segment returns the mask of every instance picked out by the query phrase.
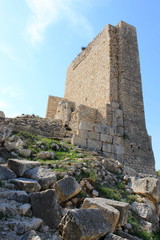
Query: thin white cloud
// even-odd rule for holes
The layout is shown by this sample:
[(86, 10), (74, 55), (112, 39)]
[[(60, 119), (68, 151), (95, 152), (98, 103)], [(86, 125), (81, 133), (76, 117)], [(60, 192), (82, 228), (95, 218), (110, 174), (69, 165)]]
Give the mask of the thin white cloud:
[(9, 57), (9, 59), (11, 59), (13, 61), (17, 61), (17, 58), (13, 52), (12, 48), (9, 47), (9, 46), (2, 44), (0, 44), (0, 52), (1, 52)]
[[(78, 3), (80, 7), (82, 3), (82, 0), (25, 0), (32, 13), (31, 17), (28, 22), (26, 31), (29, 36), (32, 43), (34, 44), (43, 40), (45, 31), (48, 26), (58, 21), (59, 19), (64, 18), (69, 21), (72, 25), (77, 25), (84, 29), (86, 31), (87, 31), (88, 35), (92, 33), (92, 28), (88, 21), (86, 17), (77, 10), (74, 9), (74, 4), (76, 4), (76, 9), (78, 5)], [(84, 2), (83, 5), (85, 4)]]
[(12, 86), (7, 86), (9, 87), (4, 87), (0, 89), (0, 95), (5, 95), (13, 98), (18, 97), (22, 96), (21, 95), (21, 93), (20, 89), (16, 88)]
[(0, 110), (4, 110), (4, 109), (9, 107), (9, 106), (8, 102), (4, 101), (5, 100), (0, 100)]

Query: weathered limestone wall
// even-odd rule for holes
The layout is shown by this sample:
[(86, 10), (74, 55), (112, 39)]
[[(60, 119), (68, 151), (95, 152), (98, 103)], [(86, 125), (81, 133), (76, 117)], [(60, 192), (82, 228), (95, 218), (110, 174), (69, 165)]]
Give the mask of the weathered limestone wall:
[(125, 145), (125, 151), (124, 160), (128, 165), (132, 166), (136, 165), (138, 171), (142, 170), (147, 172), (150, 171), (150, 172), (154, 170), (154, 158), (151, 144), (150, 139), (147, 133), (145, 123), (144, 108), (142, 92), (142, 88), (141, 79), (139, 58), (137, 38), (136, 29), (132, 26), (121, 21), (117, 26), (118, 43), (119, 47), (118, 52), (119, 79), (119, 103), (123, 111), (124, 119)]
[[(110, 54), (111, 56), (110, 49), (110, 45), (112, 45), (111, 36), (115, 34), (115, 29), (112, 25), (107, 25), (104, 29), (81, 53), (72, 63), (69, 67), (67, 72), (67, 76), (65, 92), (65, 98), (71, 101), (76, 102), (77, 106), (79, 104), (87, 105), (86, 106), (98, 109), (102, 116), (106, 118), (106, 111), (105, 104), (110, 102), (110, 59)], [(116, 89), (116, 82), (115, 87)], [(117, 94), (114, 95), (117, 96)]]
[(53, 96), (49, 96), (48, 101), (47, 109), (46, 114), (46, 118), (54, 119), (57, 109), (58, 104), (63, 98)]
[(71, 128), (74, 134), (72, 140), (73, 144), (103, 152), (106, 156), (111, 157), (120, 161), (124, 164), (133, 168), (139, 172), (151, 174), (155, 172), (154, 158), (151, 143), (146, 128), (145, 123), (143, 99), (138, 48), (136, 30), (134, 27), (124, 22), (121, 22), (116, 26), (107, 25), (104, 29), (78, 56), (71, 64), (68, 69), (65, 93), (65, 98), (61, 101), (57, 98), (54, 99), (50, 97), (47, 116), (55, 117), (56, 119), (60, 119)]

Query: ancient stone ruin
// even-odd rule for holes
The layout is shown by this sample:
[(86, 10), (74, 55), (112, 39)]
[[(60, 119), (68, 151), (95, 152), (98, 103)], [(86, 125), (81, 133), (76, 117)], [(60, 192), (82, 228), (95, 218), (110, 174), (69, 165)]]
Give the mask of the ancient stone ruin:
[(85, 48), (81, 52), (68, 68), (66, 85), (64, 98), (49, 96), (46, 118), (61, 119), (64, 125), (73, 131), (72, 143), (79, 146), (88, 148), (102, 152), (107, 156), (118, 160), (123, 164), (133, 168), (138, 172), (155, 174), (154, 159), (151, 143), (151, 139), (147, 132), (145, 122), (144, 109), (138, 48), (136, 30), (136, 28), (122, 21), (115, 26), (107, 25), (99, 35)]

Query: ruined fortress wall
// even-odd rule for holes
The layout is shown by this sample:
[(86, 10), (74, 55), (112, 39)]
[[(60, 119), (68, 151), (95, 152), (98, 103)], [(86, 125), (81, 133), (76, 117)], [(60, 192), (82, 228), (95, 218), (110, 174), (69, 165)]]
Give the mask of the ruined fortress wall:
[[(138, 172), (151, 173), (155, 173), (154, 161), (154, 157), (150, 140), (146, 129), (145, 122), (140, 69), (136, 30), (134, 27), (124, 22), (121, 22), (116, 26), (107, 25), (104, 29), (78, 56), (69, 67), (67, 73), (67, 77), (65, 93), (65, 99), (57, 106), (61, 98), (53, 97), (49, 97), (47, 116), (59, 118), (66, 124), (70, 126), (74, 133), (72, 140), (73, 144), (93, 149), (102, 152), (108, 157), (112, 157), (120, 161), (124, 164), (133, 168)], [(55, 117), (56, 107), (58, 106), (57, 112)]]
[(54, 119), (57, 109), (58, 104), (63, 98), (53, 96), (49, 96), (48, 101), (48, 103), (46, 113), (46, 118)]
[(123, 111), (124, 119), (125, 147), (124, 161), (133, 168), (136, 165), (137, 170), (146, 172), (154, 170), (154, 158), (151, 145), (150, 139), (147, 132), (145, 124), (144, 108), (142, 92), (141, 76), (140, 71), (140, 66), (137, 40), (136, 29), (132, 26), (121, 21), (116, 27), (117, 28), (118, 42), (119, 49), (118, 50), (118, 57), (119, 75), (118, 79), (119, 83), (119, 93), (118, 91), (119, 98), (119, 102), (120, 106)]
[[(71, 101), (76, 102), (77, 105), (81, 104), (98, 109), (102, 116), (106, 117), (106, 108), (105, 104), (110, 102), (111, 98), (111, 89), (110, 85), (111, 73), (111, 63), (114, 59), (114, 52), (115, 48), (111, 46), (116, 44), (115, 36), (116, 28), (108, 24), (104, 29), (80, 54), (72, 63), (69, 67), (67, 72), (67, 76), (65, 92), (65, 98)], [(114, 99), (117, 100), (117, 84), (116, 73), (114, 77), (114, 85), (112, 91), (113, 95), (112, 98), (116, 98)]]

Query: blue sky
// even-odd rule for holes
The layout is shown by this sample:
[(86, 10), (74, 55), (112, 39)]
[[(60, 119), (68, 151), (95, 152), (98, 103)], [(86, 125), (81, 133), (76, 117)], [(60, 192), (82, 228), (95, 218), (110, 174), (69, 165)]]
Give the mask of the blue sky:
[(4, 111), (7, 117), (11, 117), (22, 114), (35, 114), (44, 117), (45, 115), (48, 95), (51, 95), (63, 97), (67, 67), (78, 54), (81, 50), (81, 47), (85, 46), (108, 24), (116, 25), (119, 21), (123, 20), (137, 28), (140, 57), (143, 91), (147, 127), (149, 135), (152, 135), (153, 146), (156, 162), (156, 168), (160, 170), (160, 106), (160, 96), (159, 92), (160, 88), (160, 76), (159, 72), (160, 66), (160, 49), (159, 45), (160, 41), (160, 0), (154, 0), (150, 1), (142, 0), (0, 0), (0, 75), (1, 79), (0, 90), (0, 110)]

